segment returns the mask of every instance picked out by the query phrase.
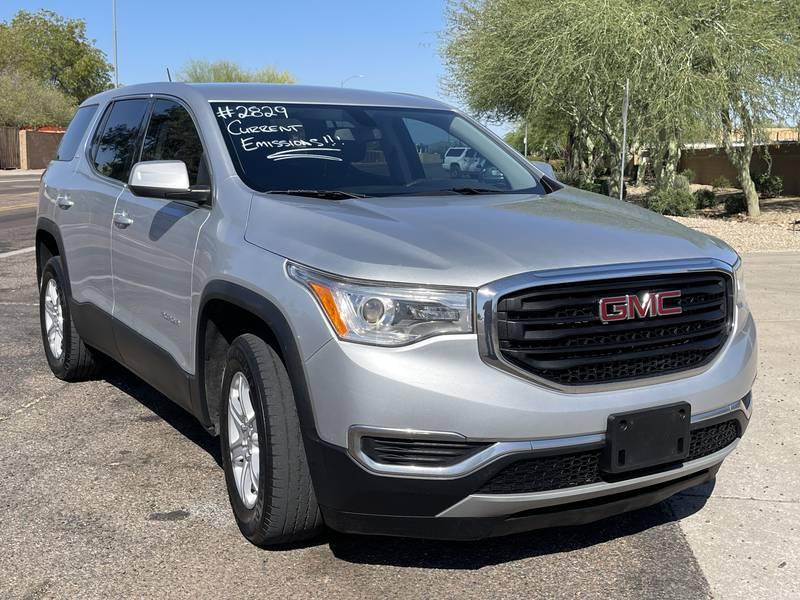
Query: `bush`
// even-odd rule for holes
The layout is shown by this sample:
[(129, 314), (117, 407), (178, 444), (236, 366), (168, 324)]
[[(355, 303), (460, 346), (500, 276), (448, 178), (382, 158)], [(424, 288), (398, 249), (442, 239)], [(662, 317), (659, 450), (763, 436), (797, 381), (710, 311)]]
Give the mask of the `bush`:
[(712, 185), (713, 189), (725, 189), (732, 188), (733, 186), (730, 181), (724, 176), (719, 176), (713, 180)]
[(690, 169), (686, 169), (679, 174), (684, 177), (688, 180), (689, 183), (692, 183), (695, 179), (696, 175), (694, 171)]
[(690, 178), (683, 174), (679, 174), (675, 176), (672, 188), (673, 187), (676, 191), (677, 190), (688, 192), (690, 191)]
[(744, 194), (732, 194), (725, 198), (725, 213), (732, 215), (738, 214), (747, 210), (747, 203)]
[(576, 177), (567, 176), (565, 172), (560, 178), (558, 173), (559, 181), (567, 185), (591, 192), (596, 193), (603, 193), (603, 188), (602, 184), (596, 181), (582, 181)]
[(764, 173), (754, 178), (754, 183), (760, 198), (772, 198), (780, 196), (783, 191), (783, 182), (782, 177), (775, 175), (771, 175)]
[(664, 215), (681, 216), (688, 216), (694, 212), (696, 205), (695, 197), (688, 191), (682, 189), (672, 188), (674, 189), (657, 190), (646, 196), (644, 200), (644, 206), (649, 209)]
[(700, 189), (695, 193), (696, 207), (698, 209), (712, 208), (717, 205), (716, 195), (713, 190), (707, 189)]

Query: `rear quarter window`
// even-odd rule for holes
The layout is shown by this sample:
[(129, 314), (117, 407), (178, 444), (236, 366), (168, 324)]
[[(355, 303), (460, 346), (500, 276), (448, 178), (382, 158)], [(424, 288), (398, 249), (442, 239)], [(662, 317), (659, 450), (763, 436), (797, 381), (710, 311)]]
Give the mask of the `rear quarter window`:
[(55, 159), (61, 161), (71, 161), (76, 155), (81, 141), (84, 137), (89, 125), (98, 109), (98, 105), (89, 105), (78, 108), (78, 109), (70, 122), (66, 132), (59, 145)]
[(462, 149), (451, 149), (446, 152), (445, 156), (448, 157), (456, 157), (461, 155), (464, 151), (463, 147)]

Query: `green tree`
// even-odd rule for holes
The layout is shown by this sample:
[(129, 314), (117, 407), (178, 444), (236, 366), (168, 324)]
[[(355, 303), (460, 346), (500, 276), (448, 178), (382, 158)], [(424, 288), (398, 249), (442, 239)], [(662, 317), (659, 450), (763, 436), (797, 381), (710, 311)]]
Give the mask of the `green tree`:
[(570, 150), (575, 156), (566, 156), (568, 168), (582, 171), (584, 177), (590, 177), (592, 157), (600, 154), (611, 176), (609, 190), (615, 196), (621, 167), (622, 131), (621, 111), (626, 78), (631, 80), (630, 137), (655, 136), (653, 125), (680, 121), (680, 108), (685, 107), (692, 76), (691, 70), (680, 62), (679, 46), (685, 41), (674, 26), (666, 8), (653, 2), (634, 0), (607, 0), (601, 3), (582, 0), (464, 0), (450, 4), (443, 54), (449, 75), (446, 85), (475, 112), (498, 118), (524, 119), (528, 115), (559, 115), (569, 123)]
[(681, 20), (689, 24), (692, 40), (687, 49), (695, 71), (700, 74), (697, 93), (704, 101), (704, 118), (717, 133), (737, 174), (746, 198), (749, 217), (758, 217), (760, 213), (758, 194), (751, 176), (751, 162), (755, 145), (766, 140), (763, 129), (796, 113), (800, 92), (800, 1), (792, 0), (679, 0), (671, 6)]
[(599, 155), (611, 175), (610, 193), (615, 196), (621, 161), (621, 106), (625, 79), (631, 82), (629, 137), (633, 146), (649, 149), (659, 189), (672, 188), (682, 144), (687, 138), (716, 139), (723, 144), (740, 174), (751, 216), (758, 216), (757, 196), (749, 172), (753, 149), (766, 122), (780, 120), (797, 107), (800, 72), (800, 2), (793, 0), (609, 0), (600, 3), (583, 0), (452, 0), (448, 12), (448, 22), (442, 50), (448, 72), (447, 87), (477, 114), (497, 118), (550, 120), (552, 114), (560, 113), (570, 121), (566, 157), (567, 167), (582, 178), (592, 177), (591, 159)]
[(8, 22), (0, 22), (0, 72), (15, 72), (48, 84), (78, 103), (90, 96), (109, 88), (111, 68), (102, 52), (86, 37), (85, 22), (80, 19), (66, 19), (51, 11), (43, 10), (33, 13), (21, 10)]
[(27, 75), (3, 71), (0, 75), (0, 126), (27, 126), (34, 127), (46, 125), (67, 125), (75, 109), (75, 104), (72, 99), (50, 85), (37, 80)]
[(185, 64), (177, 76), (178, 80), (188, 82), (250, 82), (273, 83), (296, 83), (295, 77), (289, 72), (278, 70), (270, 66), (255, 70), (248, 70), (234, 62), (226, 60), (211, 61), (199, 59), (194, 59)]

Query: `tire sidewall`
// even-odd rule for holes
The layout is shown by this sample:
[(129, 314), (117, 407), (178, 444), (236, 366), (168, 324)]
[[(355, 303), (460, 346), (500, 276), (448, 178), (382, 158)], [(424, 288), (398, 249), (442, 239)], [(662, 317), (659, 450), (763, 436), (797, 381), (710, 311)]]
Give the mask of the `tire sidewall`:
[[(239, 528), (246, 537), (250, 538), (259, 532), (265, 509), (268, 488), (271, 484), (267, 432), (265, 409), (265, 394), (255, 361), (243, 347), (236, 345), (231, 347), (223, 378), (220, 403), (220, 431), (222, 459), (226, 483), (231, 505)], [(228, 414), (228, 396), (233, 376), (238, 372), (242, 372), (246, 378), (250, 387), (251, 399), (256, 417), (256, 423), (259, 440), (259, 490), (255, 505), (251, 509), (245, 506), (239, 494), (234, 478), (229, 447)]]
[[(53, 257), (46, 264), (42, 272), (41, 283), (39, 293), (39, 306), (40, 328), (46, 358), (51, 369), (58, 377), (64, 377), (67, 370), (67, 354), (71, 343), (70, 334), (71, 330), (70, 323), (69, 305), (65, 290), (63, 271), (59, 257)], [(63, 320), (62, 329), (62, 351), (59, 359), (52, 355), (48, 339), (45, 321), (45, 298), (47, 286), (50, 280), (54, 280), (58, 288)]]

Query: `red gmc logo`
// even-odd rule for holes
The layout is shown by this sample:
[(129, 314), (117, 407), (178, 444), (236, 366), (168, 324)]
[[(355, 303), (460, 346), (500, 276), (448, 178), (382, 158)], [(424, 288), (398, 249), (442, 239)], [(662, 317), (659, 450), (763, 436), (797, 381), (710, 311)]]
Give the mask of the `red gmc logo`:
[(652, 293), (648, 292), (640, 295), (631, 295), (603, 298), (599, 300), (599, 307), (600, 317), (603, 323), (639, 318), (674, 315), (682, 314), (681, 306), (665, 306), (666, 300), (681, 297), (681, 290), (679, 290)]

